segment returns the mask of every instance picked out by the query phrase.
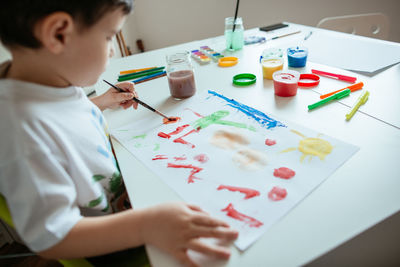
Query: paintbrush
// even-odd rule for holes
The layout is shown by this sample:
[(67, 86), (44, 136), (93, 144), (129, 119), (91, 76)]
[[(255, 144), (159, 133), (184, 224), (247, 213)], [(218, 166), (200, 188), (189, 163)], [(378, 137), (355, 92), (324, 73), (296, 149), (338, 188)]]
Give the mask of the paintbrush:
[[(145, 103), (135, 97), (133, 97), (132, 100), (133, 100), (139, 104), (152, 111), (167, 119), (169, 120), (167, 121), (171, 121), (172, 119), (168, 117), (159, 111), (157, 110)], [(124, 90), (103, 79), (103, 81), (112, 87), (120, 92), (128, 92)]]

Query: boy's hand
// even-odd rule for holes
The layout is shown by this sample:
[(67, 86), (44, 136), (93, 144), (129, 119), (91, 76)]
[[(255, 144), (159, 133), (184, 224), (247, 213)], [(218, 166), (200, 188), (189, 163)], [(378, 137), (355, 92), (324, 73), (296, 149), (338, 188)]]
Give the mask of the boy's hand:
[(182, 263), (188, 266), (198, 266), (187, 256), (187, 250), (189, 249), (209, 255), (227, 259), (230, 257), (230, 252), (226, 247), (222, 247), (215, 245), (206, 244), (198, 239), (204, 237), (209, 237), (230, 240), (235, 240), (238, 236), (238, 232), (230, 228), (228, 224), (212, 217), (196, 206), (182, 203), (170, 203), (156, 206), (149, 209), (147, 213), (146, 218), (143, 223), (142, 238), (145, 243), (154, 245), (170, 253)]
[(116, 108), (120, 106), (126, 109), (132, 106), (135, 109), (137, 109), (138, 103), (132, 100), (133, 97), (139, 97), (134, 89), (134, 84), (130, 82), (122, 82), (115, 85), (126, 91), (126, 93), (122, 93), (113, 88), (111, 88), (103, 94), (97, 97), (91, 98), (92, 102), (93, 102), (102, 110), (109, 108)]

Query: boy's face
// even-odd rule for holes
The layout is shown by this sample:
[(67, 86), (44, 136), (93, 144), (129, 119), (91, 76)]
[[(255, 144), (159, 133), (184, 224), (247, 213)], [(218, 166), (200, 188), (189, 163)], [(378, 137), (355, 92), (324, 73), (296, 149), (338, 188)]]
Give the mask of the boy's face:
[(82, 30), (77, 25), (71, 35), (69, 40), (60, 56), (61, 56), (60, 64), (65, 66), (60, 68), (62, 69), (62, 77), (72, 85), (79, 86), (84, 86), (93, 85), (104, 71), (107, 64), (108, 60), (114, 53), (112, 42), (112, 40), (116, 33), (120, 31), (124, 22), (125, 22), (126, 16), (120, 8), (110, 12), (106, 13), (99, 21), (92, 26)]

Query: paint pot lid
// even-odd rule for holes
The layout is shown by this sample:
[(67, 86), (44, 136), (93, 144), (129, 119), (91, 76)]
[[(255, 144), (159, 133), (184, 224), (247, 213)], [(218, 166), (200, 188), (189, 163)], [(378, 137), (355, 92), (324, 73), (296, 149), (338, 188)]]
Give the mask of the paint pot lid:
[(240, 73), (242, 74), (238, 74), (233, 77), (233, 84), (241, 86), (247, 86), (255, 83), (256, 81), (256, 75), (249, 73)]
[(289, 47), (287, 50), (287, 55), (293, 57), (304, 57), (308, 55), (308, 49), (306, 47), (302, 46), (299, 46), (295, 47)]
[(300, 78), (298, 84), (298, 86), (305, 87), (314, 87), (318, 85), (320, 81), (320, 77), (314, 74), (300, 74)]
[(236, 65), (238, 62), (238, 58), (236, 57), (221, 57), (223, 58), (219, 58), (218, 63), (219, 66), (224, 67), (230, 67)]

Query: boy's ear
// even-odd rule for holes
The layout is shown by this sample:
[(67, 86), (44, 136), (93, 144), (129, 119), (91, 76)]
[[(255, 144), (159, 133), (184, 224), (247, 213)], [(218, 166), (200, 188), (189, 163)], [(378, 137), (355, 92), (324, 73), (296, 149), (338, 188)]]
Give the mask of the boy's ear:
[(51, 53), (57, 54), (61, 53), (68, 42), (74, 30), (75, 25), (73, 20), (71, 16), (67, 13), (63, 12), (55, 12), (43, 18), (40, 22), (35, 25), (35, 30), (34, 30), (36, 38), (40, 41), (42, 45), (48, 49)]

